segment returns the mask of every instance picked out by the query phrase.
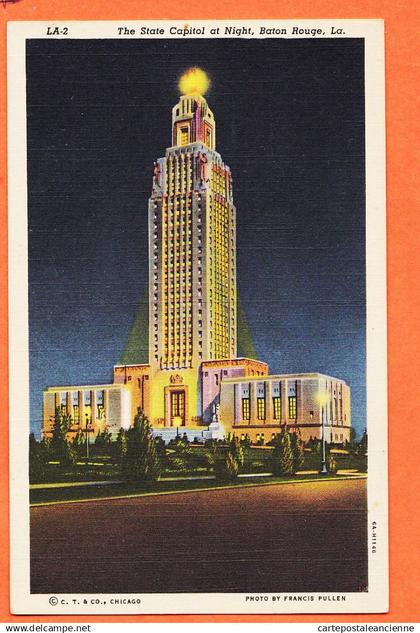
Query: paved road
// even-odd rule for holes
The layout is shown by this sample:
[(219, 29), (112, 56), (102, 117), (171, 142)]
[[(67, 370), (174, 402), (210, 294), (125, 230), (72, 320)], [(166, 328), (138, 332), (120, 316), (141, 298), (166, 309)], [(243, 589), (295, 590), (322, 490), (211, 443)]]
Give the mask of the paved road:
[(347, 480), (331, 482), (277, 485), (137, 498), (40, 507), (31, 509), (31, 590), (36, 593), (87, 592), (119, 593), (156, 592), (237, 592), (360, 591), (367, 586), (367, 553), (366, 480)]

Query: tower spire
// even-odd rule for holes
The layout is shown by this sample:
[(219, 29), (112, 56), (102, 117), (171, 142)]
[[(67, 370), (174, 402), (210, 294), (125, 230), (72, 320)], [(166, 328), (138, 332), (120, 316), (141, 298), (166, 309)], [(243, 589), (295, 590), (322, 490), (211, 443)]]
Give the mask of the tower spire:
[(172, 145), (176, 147), (180, 147), (199, 142), (203, 143), (208, 149), (215, 150), (215, 123), (213, 114), (207, 103), (203, 95), (207, 92), (210, 82), (206, 73), (200, 68), (194, 67), (187, 70), (181, 77), (179, 83), (179, 87), (181, 94), (178, 104), (173, 108), (172, 115)]
[(201, 142), (209, 149), (214, 150), (215, 144), (216, 130), (214, 116), (204, 97), (196, 94), (197, 95), (181, 95), (180, 99), (172, 111), (172, 145), (180, 147), (188, 145), (192, 143)]

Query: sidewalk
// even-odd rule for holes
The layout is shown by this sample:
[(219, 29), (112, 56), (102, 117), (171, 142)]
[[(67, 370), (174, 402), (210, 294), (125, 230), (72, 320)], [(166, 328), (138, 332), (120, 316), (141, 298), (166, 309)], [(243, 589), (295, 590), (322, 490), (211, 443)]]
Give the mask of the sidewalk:
[[(30, 490), (36, 490), (60, 488), (64, 488), (88, 486), (97, 486), (114, 485), (126, 483), (122, 480), (100, 480), (102, 481), (70, 482), (47, 483), (33, 484), (30, 485)], [(169, 477), (162, 477), (158, 480), (162, 482), (169, 481), (192, 481), (211, 480), (215, 480), (215, 475), (200, 475), (198, 476), (185, 476), (177, 477), (173, 476)], [(266, 472), (268, 473), (247, 473), (238, 475), (239, 478), (256, 477), (264, 477), (271, 476), (272, 473)]]
[[(100, 480), (102, 481), (70, 482), (47, 483), (33, 484), (30, 485), (30, 490), (34, 490), (53, 489), (95, 486), (117, 485), (127, 483), (122, 480)], [(202, 476), (166, 477), (159, 478), (159, 482), (196, 481), (215, 480), (215, 475), (200, 475)], [(239, 474), (237, 478), (245, 478), (269, 477), (273, 474), (267, 471), (263, 473), (247, 473)], [(349, 476), (358, 476), (366, 474), (353, 469), (339, 470), (336, 475)], [(315, 475), (319, 474), (317, 470), (307, 470), (303, 471), (299, 471), (295, 474), (301, 476), (310, 475)]]

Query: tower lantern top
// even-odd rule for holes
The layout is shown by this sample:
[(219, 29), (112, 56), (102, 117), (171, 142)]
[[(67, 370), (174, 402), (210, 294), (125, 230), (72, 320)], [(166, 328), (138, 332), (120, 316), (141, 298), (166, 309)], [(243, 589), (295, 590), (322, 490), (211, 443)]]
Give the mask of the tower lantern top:
[(172, 146), (178, 147), (185, 146), (198, 142), (201, 142), (211, 150), (215, 150), (215, 138), (216, 134), (214, 117), (212, 112), (203, 96), (208, 89), (210, 84), (208, 77), (204, 71), (198, 68), (190, 68), (181, 77), (179, 83), (179, 88), (182, 93), (178, 102), (172, 111)]
[(204, 95), (208, 90), (210, 86), (210, 81), (208, 75), (201, 69), (197, 67), (192, 67), (184, 72), (179, 81), (179, 89), (182, 95)]

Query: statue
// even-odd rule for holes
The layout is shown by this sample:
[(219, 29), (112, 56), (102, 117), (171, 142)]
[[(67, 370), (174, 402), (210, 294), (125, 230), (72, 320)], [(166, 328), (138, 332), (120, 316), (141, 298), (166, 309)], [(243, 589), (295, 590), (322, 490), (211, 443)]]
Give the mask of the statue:
[(213, 404), (213, 410), (212, 419), (212, 423), (220, 424), (219, 423), (219, 413), (220, 405), (218, 404)]
[(204, 183), (206, 180), (207, 161), (207, 157), (205, 153), (200, 151), (197, 155), (198, 163), (198, 177), (201, 183)]
[(225, 430), (223, 425), (220, 421), (219, 416), (219, 412), (220, 406), (218, 402), (217, 404), (213, 404), (213, 409), (212, 420), (209, 426), (209, 430), (211, 439), (219, 440), (223, 440), (225, 437)]
[(159, 162), (155, 160), (154, 165), (153, 185), (156, 187), (161, 187), (161, 166)]

